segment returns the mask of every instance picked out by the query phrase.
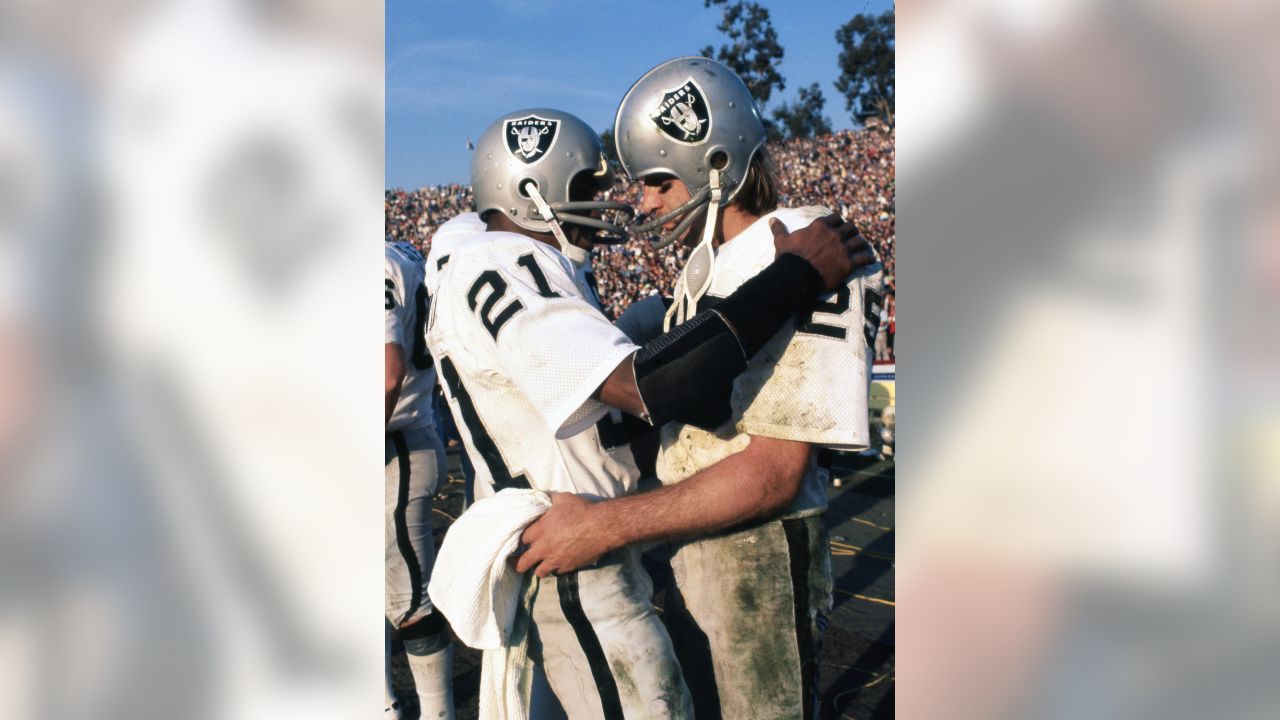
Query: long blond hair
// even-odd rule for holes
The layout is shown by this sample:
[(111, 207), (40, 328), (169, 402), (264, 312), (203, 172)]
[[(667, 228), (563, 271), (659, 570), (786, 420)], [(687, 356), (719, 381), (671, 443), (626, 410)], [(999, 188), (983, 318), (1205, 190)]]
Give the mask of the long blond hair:
[(779, 201), (778, 184), (776, 165), (766, 147), (762, 145), (752, 158), (748, 171), (741, 188), (732, 203), (744, 211), (757, 217), (763, 216), (776, 209)]

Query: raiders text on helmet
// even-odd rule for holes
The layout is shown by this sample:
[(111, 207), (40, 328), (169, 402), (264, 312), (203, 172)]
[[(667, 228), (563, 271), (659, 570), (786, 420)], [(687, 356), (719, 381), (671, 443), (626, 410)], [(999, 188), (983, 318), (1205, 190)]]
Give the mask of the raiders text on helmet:
[(741, 186), (753, 157), (767, 137), (761, 115), (745, 84), (725, 65), (702, 57), (685, 57), (667, 61), (649, 71), (631, 87), (619, 106), (614, 127), (619, 156), (625, 171), (634, 181), (656, 173), (671, 174), (685, 183), (694, 199), (669, 216), (651, 221), (637, 229), (649, 231), (678, 216), (695, 217), (710, 201), (709, 183), (712, 166), (719, 170), (721, 189), (720, 206), (730, 203)]
[(551, 149), (554, 143), (560, 123), (559, 120), (542, 118), (535, 115), (507, 120), (503, 123), (506, 130), (504, 134), (511, 153), (524, 162), (528, 163), (538, 159)]
[(663, 94), (662, 100), (650, 114), (651, 119), (669, 136), (677, 142), (693, 145), (701, 144), (707, 139), (710, 129), (710, 117), (707, 109), (705, 96), (695, 80), (691, 77), (677, 87), (670, 89)]
[[(632, 214), (632, 208), (623, 203), (588, 200), (572, 201), (570, 187), (576, 177), (587, 172), (598, 192), (611, 187), (613, 177), (606, 160), (601, 139), (585, 122), (568, 113), (552, 109), (538, 108), (508, 113), (484, 130), (476, 144), (472, 160), (472, 183), (477, 212), (482, 216), (491, 211), (501, 212), (528, 231), (561, 233), (559, 223), (570, 222), (603, 231), (610, 236), (597, 238), (600, 242), (619, 241), (626, 236), (621, 224), (589, 216), (591, 211)], [(546, 204), (547, 213), (539, 209), (540, 203)]]

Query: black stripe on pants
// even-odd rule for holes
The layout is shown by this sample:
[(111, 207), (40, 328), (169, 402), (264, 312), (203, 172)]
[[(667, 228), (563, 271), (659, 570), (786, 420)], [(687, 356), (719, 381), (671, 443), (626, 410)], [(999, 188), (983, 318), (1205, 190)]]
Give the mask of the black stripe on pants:
[(721, 703), (714, 673), (714, 664), (708, 637), (695, 620), (687, 608), (684, 597), (676, 583), (670, 562), (672, 550), (669, 546), (663, 546), (660, 555), (647, 553), (641, 557), (644, 569), (649, 572), (656, 589), (664, 594), (662, 622), (668, 630), (674, 651), (693, 702), (694, 716), (698, 720), (722, 720)]
[(404, 613), (404, 618), (412, 617), (421, 604), (422, 586), (421, 568), (409, 537), (407, 525), (407, 509), (410, 491), (411, 467), (408, 447), (403, 432), (397, 431), (390, 434), (394, 445), (399, 466), (399, 482), (396, 506), (394, 512), (394, 519), (397, 545), (403, 560), (407, 564), (411, 586), (411, 600), (408, 610)]
[(812, 624), (809, 617), (810, 599), (808, 576), (812, 558), (805, 519), (782, 520), (783, 529), (787, 540), (794, 605), (797, 648), (801, 666), (801, 689), (803, 700), (803, 717), (807, 720), (814, 717), (816, 702), (817, 662)]
[(624, 720), (617, 685), (606, 659), (601, 643), (584, 611), (579, 594), (578, 571), (556, 577), (557, 587), (561, 609), (574, 632), (588, 662), (601, 702), (604, 720)]

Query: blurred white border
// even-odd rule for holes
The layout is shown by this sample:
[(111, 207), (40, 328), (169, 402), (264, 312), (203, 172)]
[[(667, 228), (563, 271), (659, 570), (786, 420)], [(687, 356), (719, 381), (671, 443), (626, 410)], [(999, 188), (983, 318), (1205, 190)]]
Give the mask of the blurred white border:
[(5, 9), (0, 68), (0, 278), (0, 460), (3, 574), (0, 585), (0, 715), (7, 717), (357, 717), (378, 706), (382, 674), (382, 492), (373, 489), (382, 443), (376, 383), (382, 372), (377, 293), (368, 286), (381, 261), (383, 154), (382, 6), (362, 3), (159, 0), (147, 2), (21, 4)]
[(898, 716), (964, 718), (1273, 717), (1280, 707), (1280, 690), (1258, 670), (1280, 658), (1277, 463), (1280, 254), (1276, 240), (1277, 8), (1273, 3), (1170, 3), (979, 0), (901, 4), (898, 9), (898, 135), (899, 335)]

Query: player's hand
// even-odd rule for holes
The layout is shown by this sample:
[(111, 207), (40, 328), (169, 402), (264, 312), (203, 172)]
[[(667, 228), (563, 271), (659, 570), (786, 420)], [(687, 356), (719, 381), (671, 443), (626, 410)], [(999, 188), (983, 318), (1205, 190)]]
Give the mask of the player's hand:
[(518, 558), (515, 570), (522, 572), (533, 570), (538, 577), (569, 572), (594, 563), (609, 549), (606, 533), (594, 527), (593, 502), (574, 494), (551, 492), (552, 507), (541, 517), (525, 529), (520, 542), (528, 547)]
[(869, 244), (861, 238), (856, 227), (851, 223), (845, 222), (841, 216), (834, 213), (817, 219), (804, 228), (790, 233), (780, 220), (772, 217), (769, 222), (777, 254), (793, 253), (807, 260), (821, 275), (826, 291), (832, 291), (841, 285), (851, 272), (876, 262), (876, 258)]

